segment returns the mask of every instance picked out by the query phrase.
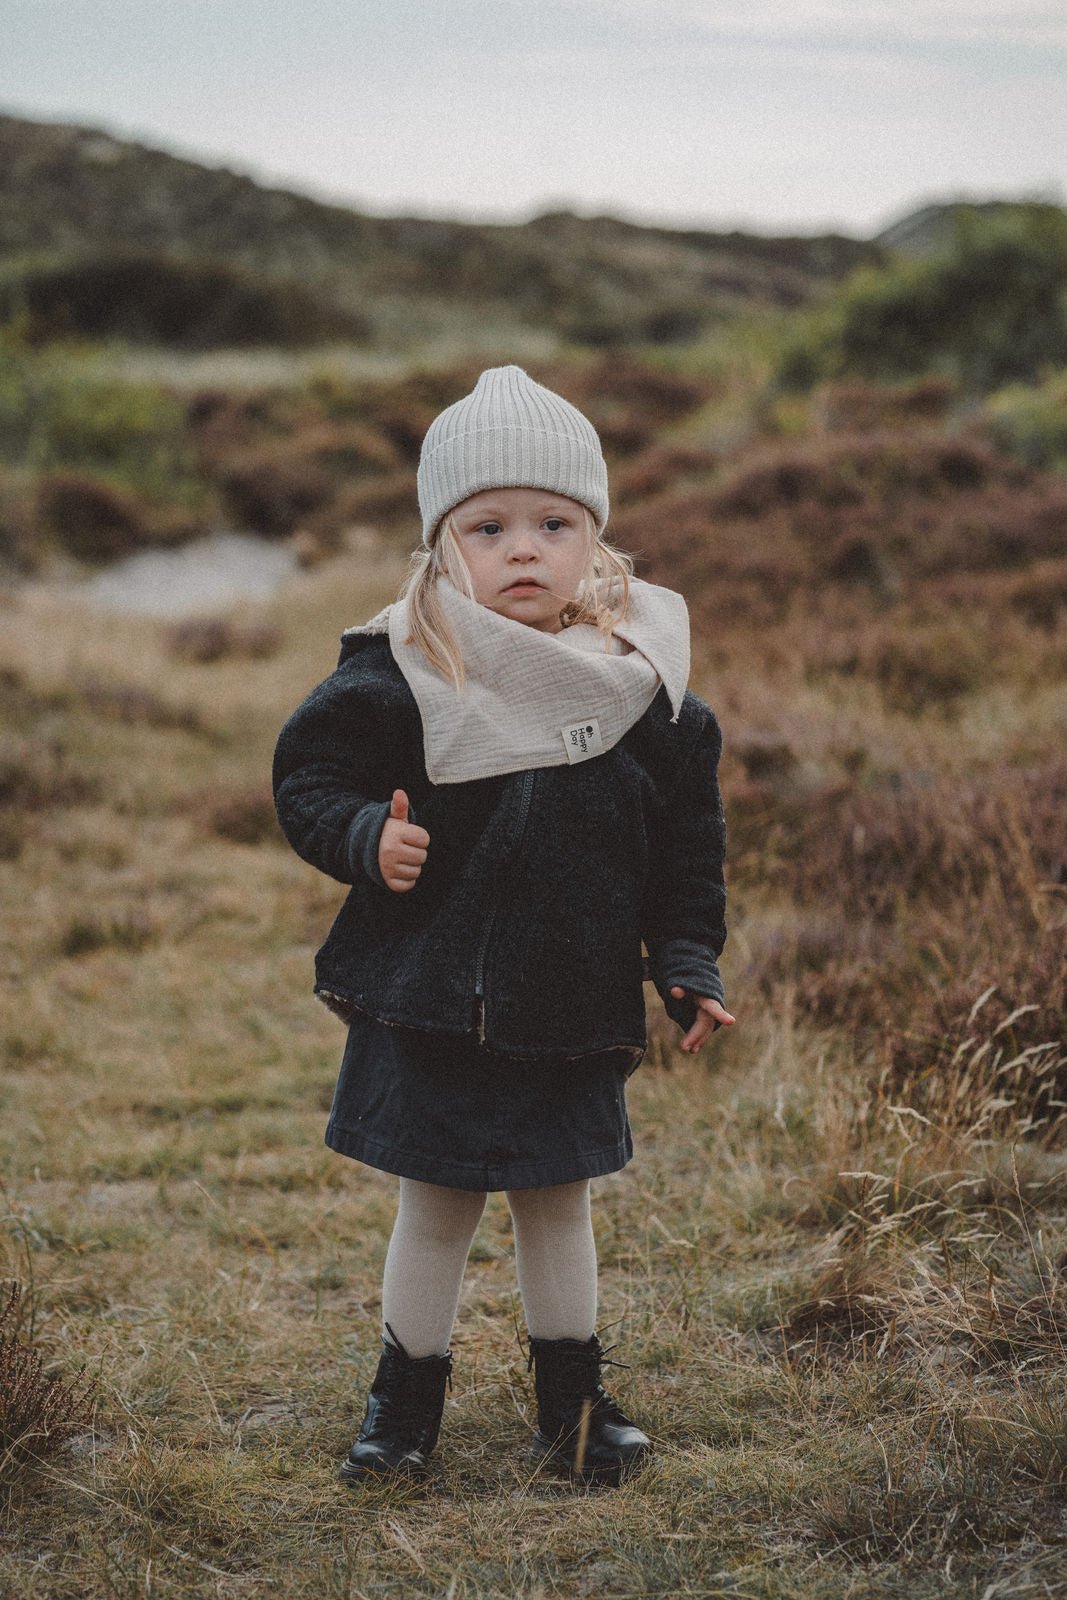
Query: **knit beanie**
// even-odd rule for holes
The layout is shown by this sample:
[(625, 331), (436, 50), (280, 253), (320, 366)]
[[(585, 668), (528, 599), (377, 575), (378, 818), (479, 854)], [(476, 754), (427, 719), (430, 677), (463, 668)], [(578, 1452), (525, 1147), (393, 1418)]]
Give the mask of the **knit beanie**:
[(417, 483), (423, 522), (423, 540), (427, 545), (444, 515), (471, 495), (489, 488), (522, 487), (547, 490), (566, 496), (590, 508), (600, 534), (608, 518), (607, 470), (597, 434), (589, 420), (565, 399), (531, 379), (520, 367), (510, 365), (484, 370), (472, 392), (446, 409), (432, 423), (422, 444)]

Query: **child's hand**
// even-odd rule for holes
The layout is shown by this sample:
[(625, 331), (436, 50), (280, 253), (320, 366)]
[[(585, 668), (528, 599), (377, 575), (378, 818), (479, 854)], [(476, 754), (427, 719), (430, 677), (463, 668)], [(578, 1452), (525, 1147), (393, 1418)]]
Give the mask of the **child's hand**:
[[(736, 1019), (716, 1000), (709, 997), (690, 995), (698, 1008), (696, 1020), (680, 1042), (679, 1048), (688, 1053), (697, 1053), (717, 1025), (732, 1026)], [(685, 998), (689, 991), (676, 985), (670, 991), (673, 997), (678, 999)]]
[(426, 830), (408, 821), (409, 801), (405, 792), (399, 788), (393, 794), (390, 809), (390, 814), (383, 827), (378, 848), (378, 862), (382, 877), (388, 888), (397, 893), (407, 892), (415, 886), (426, 859), (430, 837)]

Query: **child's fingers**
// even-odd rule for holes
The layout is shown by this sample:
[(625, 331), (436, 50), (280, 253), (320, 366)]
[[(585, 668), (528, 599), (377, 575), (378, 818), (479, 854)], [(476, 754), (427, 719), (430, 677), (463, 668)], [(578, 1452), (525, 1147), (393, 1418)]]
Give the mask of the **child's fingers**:
[[(736, 1019), (716, 1000), (709, 997), (691, 995), (697, 1008), (697, 1015), (693, 1025), (683, 1036), (679, 1047), (685, 1052), (696, 1052), (716, 1028), (721, 1025), (732, 1026)], [(684, 998), (689, 991), (676, 984), (670, 991), (674, 998)]]
[(402, 882), (408, 884), (413, 884), (421, 874), (421, 866), (413, 865), (400, 862), (395, 864), (391, 868), (391, 876), (394, 882)]
[(404, 790), (395, 790), (390, 807), (390, 816), (386, 819), (379, 842), (378, 859), (382, 878), (387, 888), (397, 893), (406, 892), (415, 886), (426, 859), (429, 836), (425, 829), (407, 823), (408, 800)]
[(414, 865), (420, 867), (424, 864), (427, 858), (427, 850), (419, 849), (409, 845), (401, 844), (396, 847), (394, 854), (396, 861), (409, 865)]
[(728, 1026), (734, 1025), (736, 1018), (730, 1013), (717, 1001), (701, 999), (697, 1002), (719, 1025)]
[(707, 1040), (715, 1030), (718, 1024), (708, 1013), (701, 1011), (692, 1027), (682, 1040), (680, 1046), (684, 1050), (693, 1053), (699, 1051)]

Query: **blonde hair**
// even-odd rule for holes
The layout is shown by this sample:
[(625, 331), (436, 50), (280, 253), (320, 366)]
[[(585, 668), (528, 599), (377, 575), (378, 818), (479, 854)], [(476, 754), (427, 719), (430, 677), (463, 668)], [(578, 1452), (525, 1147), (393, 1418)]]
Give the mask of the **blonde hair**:
[[(471, 600), (475, 598), (470, 573), (459, 545), (451, 512), (444, 517), (429, 545), (413, 553), (410, 573), (397, 599), (408, 602), (410, 629), (406, 642), (418, 645), (432, 666), (461, 690), (466, 682), (465, 666), (459, 645), (445, 616), (437, 590), (437, 581), (442, 575)], [(607, 650), (614, 628), (627, 614), (633, 566), (631, 557), (608, 543), (597, 531), (592, 511), (583, 506), (589, 549), (576, 597), (562, 607), (559, 620), (564, 628), (579, 623), (592, 624), (604, 634)]]

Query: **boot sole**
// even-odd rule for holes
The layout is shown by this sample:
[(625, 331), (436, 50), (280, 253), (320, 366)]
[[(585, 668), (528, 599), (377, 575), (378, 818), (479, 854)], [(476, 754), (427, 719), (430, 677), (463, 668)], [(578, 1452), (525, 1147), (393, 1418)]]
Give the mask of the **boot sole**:
[(535, 1445), (530, 1452), (535, 1463), (560, 1478), (565, 1478), (582, 1487), (617, 1487), (642, 1468), (652, 1455), (651, 1449), (643, 1450), (627, 1461), (595, 1468), (578, 1468), (564, 1457), (551, 1450)]
[(404, 1466), (390, 1467), (380, 1467), (358, 1466), (344, 1461), (336, 1474), (338, 1479), (348, 1487), (353, 1488), (368, 1482), (384, 1482), (393, 1481), (411, 1483), (420, 1482), (428, 1476), (428, 1468), (413, 1468)]

